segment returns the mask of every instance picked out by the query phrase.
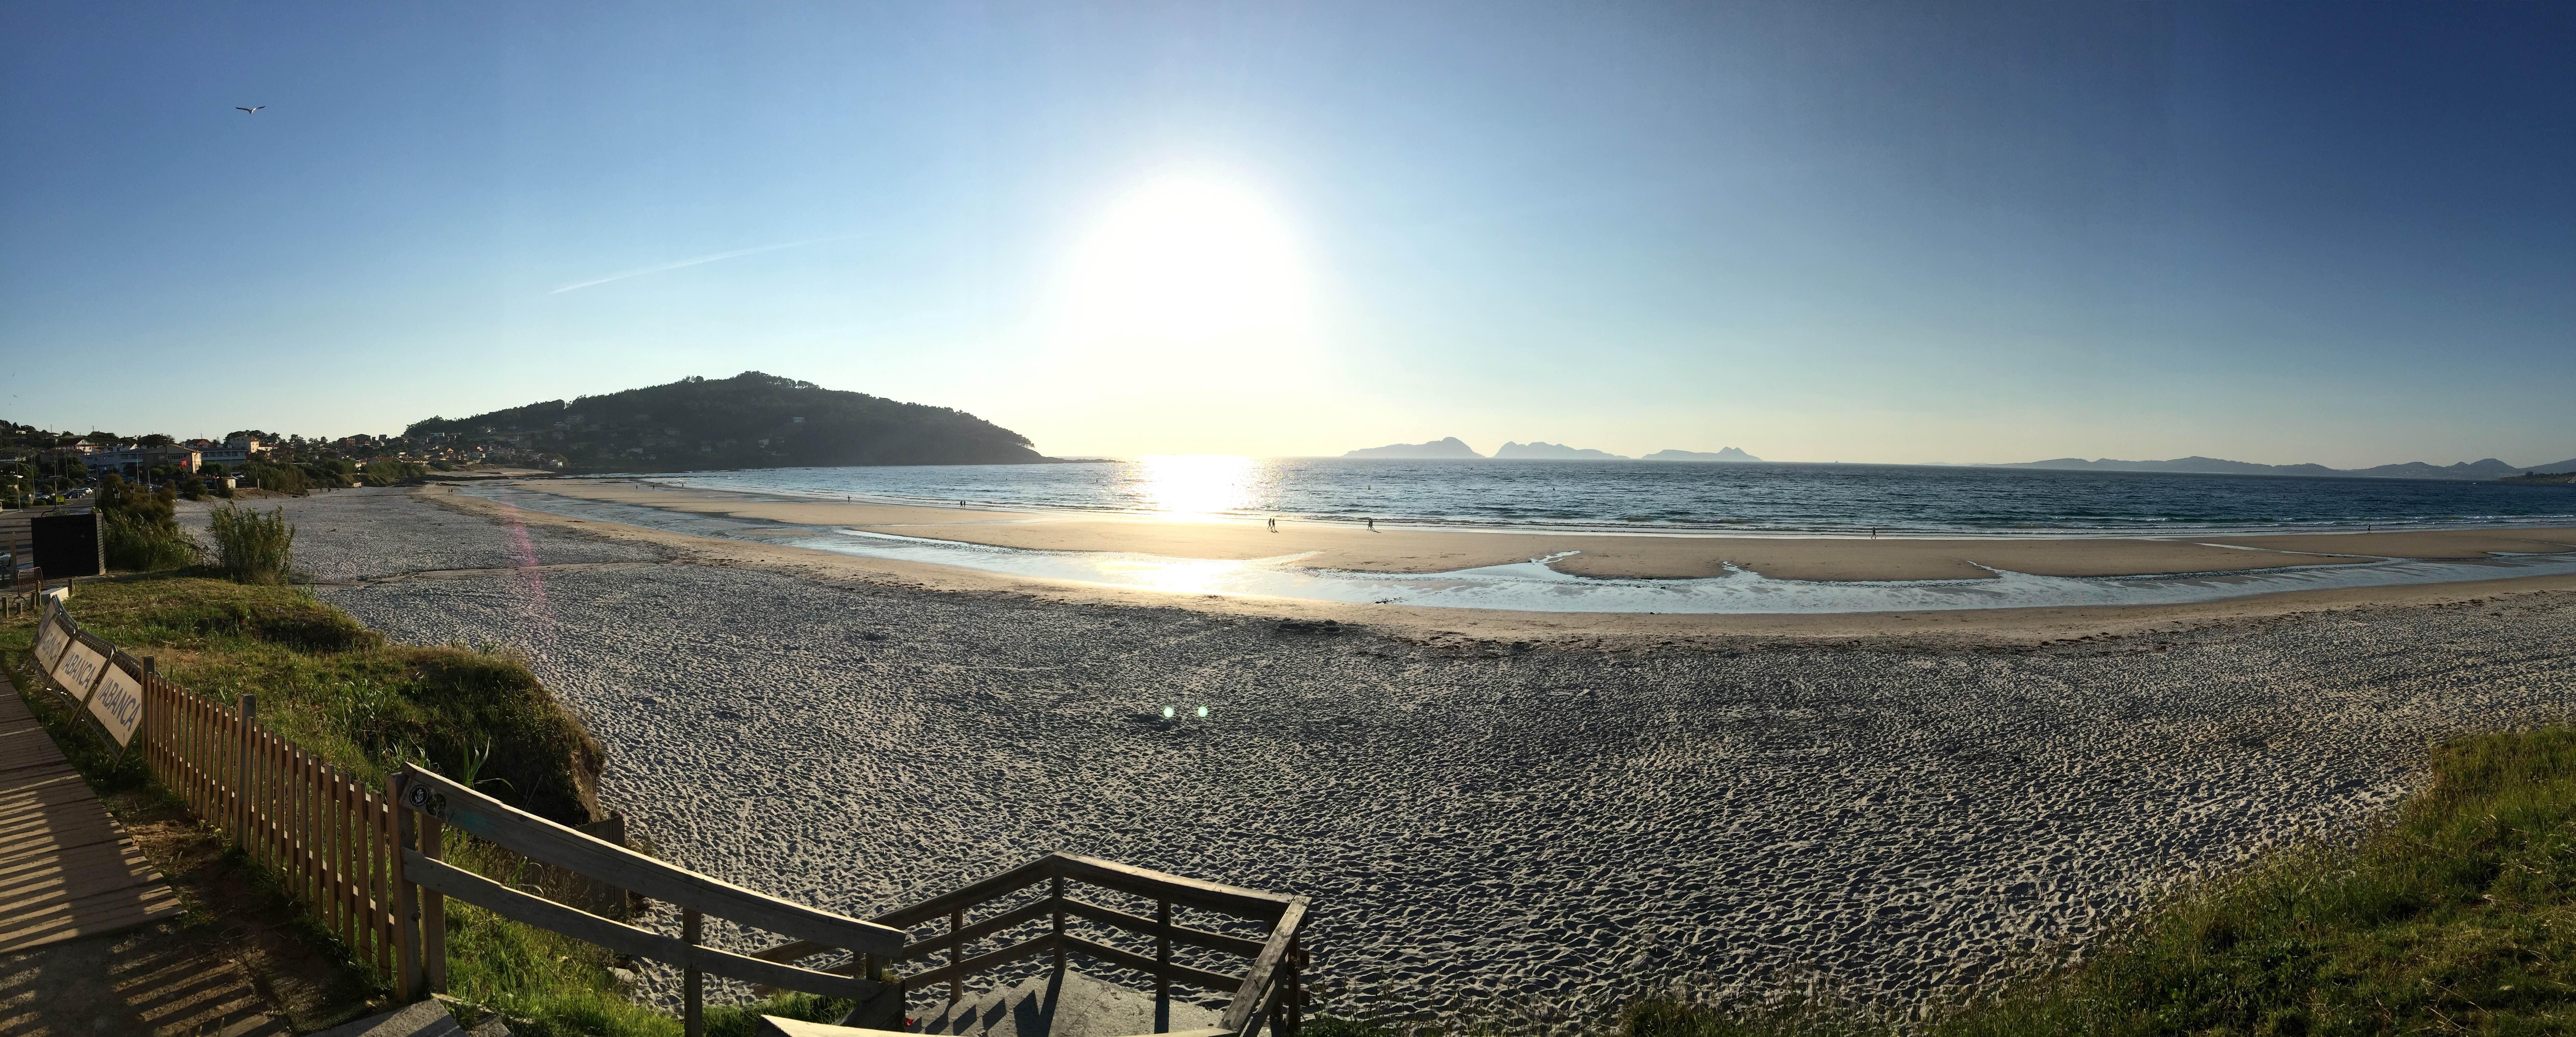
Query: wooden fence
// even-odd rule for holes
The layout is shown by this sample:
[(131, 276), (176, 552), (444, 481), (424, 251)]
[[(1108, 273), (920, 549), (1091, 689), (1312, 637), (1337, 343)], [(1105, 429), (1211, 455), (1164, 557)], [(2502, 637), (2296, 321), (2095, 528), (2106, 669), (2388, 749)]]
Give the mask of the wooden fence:
[[(1208, 882), (1060, 852), (913, 906), (863, 921), (772, 897), (657, 860), (529, 814), (424, 768), (405, 767), (388, 778), (385, 794), (280, 737), (259, 721), (257, 697), (243, 694), (230, 707), (167, 682), (149, 657), (138, 659), (86, 631), (55, 606), (44, 619), (140, 682), (140, 722), (107, 731), (202, 820), (214, 823), (406, 1001), (446, 988), (445, 897), (455, 897), (511, 919), (631, 955), (676, 963), (684, 974), (684, 1026), (690, 1037), (701, 1035), (704, 975), (860, 1001), (849, 1022), (900, 1029), (906, 990), (946, 984), (952, 1001), (962, 998), (963, 978), (1052, 951), (1060, 967), (1068, 951), (1146, 974), (1155, 984), (1158, 1032), (1167, 1029), (1174, 984), (1233, 994), (1219, 1029), (1189, 1035), (1254, 1034), (1266, 1024), (1275, 1037), (1294, 1037), (1302, 1017), (1306, 899)], [(679, 907), (681, 935), (667, 936), (532, 894), (448, 863), (443, 842), (450, 826), (536, 863)], [(748, 956), (724, 951), (703, 942), (706, 914), (795, 940)], [(1262, 927), (1257, 938), (1176, 924), (1174, 907), (1206, 911)], [(1151, 919), (1068, 894), (1069, 881), (1152, 900)], [(1150, 954), (1085, 938), (1068, 930), (1069, 918), (1152, 940)], [(1176, 945), (1252, 959), (1243, 972), (1214, 970), (1174, 959)], [(946, 963), (900, 980), (886, 973), (895, 964), (944, 954)], [(970, 948), (1044, 922), (1044, 932), (1001, 948), (969, 955)], [(831, 952), (848, 952), (836, 973), (791, 964)], [(905, 930), (945, 920), (946, 931), (912, 943)], [(64, 689), (76, 709), (89, 689)], [(1031, 900), (1025, 892), (1043, 883), (1048, 892)]]
[(0, 617), (11, 618), (40, 612), (45, 589), (45, 577), (42, 568), (33, 566), (8, 573), (7, 590), (0, 593)]
[[(243, 695), (231, 709), (163, 680), (152, 659), (133, 656), (75, 623), (55, 600), (40, 610), (40, 623), (53, 626), (58, 644), (83, 646), (105, 662), (99, 674), (75, 688), (50, 679), (46, 685), (76, 715), (91, 715), (111, 744), (140, 757), (156, 781), (183, 801), (199, 819), (219, 825), (236, 845), (279, 878), (280, 885), (358, 958), (389, 979), (400, 980), (395, 902), (401, 880), (392, 809), (365, 784), (279, 737), (256, 720), (256, 697)], [(102, 708), (113, 687), (139, 693), (139, 711), (131, 711), (131, 699), (112, 716)], [(40, 648), (49, 638), (38, 637), (40, 669), (50, 663)]]
[(256, 697), (242, 695), (231, 709), (163, 680), (146, 660), (143, 719), (136, 747), (157, 781), (186, 802), (197, 817), (220, 826), (249, 857), (269, 869), (289, 895), (301, 903), (362, 962), (370, 963), (406, 1000), (422, 992), (408, 980), (398, 935), (406, 921), (395, 913), (403, 878), (396, 846), (395, 816), (388, 799), (347, 773), (284, 740), (256, 720)]
[[(82, 646), (140, 687), (140, 723), (101, 729), (125, 752), (139, 754), (152, 776), (202, 820), (217, 825), (330, 932), (409, 1000), (446, 986), (444, 896), (455, 896), (511, 918), (633, 955), (672, 961), (684, 969), (688, 1032), (700, 1033), (702, 973), (867, 1002), (892, 986), (899, 1018), (901, 986), (732, 954), (701, 945), (702, 916), (708, 913), (787, 936), (820, 941), (858, 955), (891, 953), (904, 942), (900, 931), (774, 898), (662, 862), (518, 810), (424, 769), (405, 767), (387, 779), (386, 794), (279, 736), (258, 720), (256, 696), (242, 695), (230, 707), (166, 681), (151, 658), (137, 658), (83, 629), (57, 606), (43, 610), (41, 623), (56, 624), (59, 644)], [(674, 939), (498, 884), (445, 862), (442, 832), (448, 824), (544, 865), (680, 907), (683, 933)], [(46, 685), (76, 712), (108, 678), (90, 677), (75, 686)]]

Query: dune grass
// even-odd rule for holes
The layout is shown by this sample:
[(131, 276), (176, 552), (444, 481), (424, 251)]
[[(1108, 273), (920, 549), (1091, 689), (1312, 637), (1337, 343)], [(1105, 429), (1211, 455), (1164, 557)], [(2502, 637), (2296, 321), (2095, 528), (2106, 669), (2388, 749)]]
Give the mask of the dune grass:
[(273, 730), (353, 774), (377, 783), (403, 761), (421, 761), (450, 776), (474, 772), (486, 791), (545, 817), (568, 823), (590, 821), (602, 749), (517, 658), (459, 647), (394, 646), (353, 618), (298, 587), (242, 584), (177, 574), (150, 574), (82, 584), (69, 609), (84, 626), (139, 656), (152, 657), (163, 675), (193, 691), (230, 704), (241, 694), (256, 694), (260, 719)]
[(292, 574), (292, 545), (297, 528), (284, 520), (282, 507), (264, 515), (255, 509), (245, 509), (236, 504), (211, 510), (209, 531), (216, 548), (217, 564), (227, 578), (239, 583), (286, 584)]
[[(70, 606), (73, 615), (94, 632), (156, 662), (161, 672), (182, 686), (229, 703), (240, 693), (258, 694), (260, 716), (274, 731), (354, 774), (378, 783), (401, 763), (418, 760), (452, 776), (475, 774), (487, 792), (558, 820), (585, 820), (603, 750), (514, 657), (463, 647), (422, 648), (387, 644), (379, 634), (300, 588), (157, 574), (81, 583)], [(528, 1037), (679, 1037), (680, 1022), (624, 997), (609, 970), (614, 958), (605, 950), (449, 901), (450, 992), (508, 1016), (512, 1032)], [(29, 699), (77, 769), (104, 794), (154, 792), (140, 753), (123, 754), (41, 693)], [(710, 1007), (709, 1034), (750, 1035), (759, 1014), (835, 1021), (849, 1004), (792, 993), (757, 1005)], [(505, 881), (516, 862), (503, 850), (451, 837), (448, 856), (459, 865)], [(23, 682), (34, 678), (27, 662), (34, 622), (18, 616), (0, 623), (0, 650)], [(373, 976), (317, 925), (300, 925), (296, 930), (343, 961), (352, 972)], [(281, 894), (274, 910), (301, 915)]]

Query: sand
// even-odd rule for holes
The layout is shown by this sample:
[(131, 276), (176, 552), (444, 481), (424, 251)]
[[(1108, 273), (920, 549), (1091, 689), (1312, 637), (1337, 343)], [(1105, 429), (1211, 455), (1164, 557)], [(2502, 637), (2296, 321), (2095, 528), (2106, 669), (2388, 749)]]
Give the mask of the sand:
[(523, 489), (599, 501), (1024, 549), (1131, 552), (1172, 557), (1235, 560), (1305, 554), (1295, 565), (1360, 572), (1430, 573), (1518, 562), (1541, 556), (1580, 552), (1553, 564), (1563, 572), (1596, 577), (1678, 578), (1720, 575), (1729, 564), (1777, 579), (1830, 581), (1992, 578), (1987, 566), (2043, 576), (2123, 576), (2245, 570), (2338, 563), (2335, 554), (2471, 559), (2490, 551), (2545, 553), (2576, 550), (2576, 529), (2424, 532), (2376, 536), (2320, 534), (2222, 538), (1801, 538), (1498, 532), (1385, 528), (1375, 532), (1353, 524), (1284, 522), (1274, 534), (1261, 522), (1214, 519), (1164, 519), (793, 500), (607, 480), (580, 479), (521, 484)]
[[(2414, 787), (2426, 739), (2568, 718), (2576, 592), (2554, 579), (2273, 598), (2164, 609), (2025, 610), (1928, 620), (1875, 617), (1495, 617), (1487, 630), (1431, 609), (1375, 613), (1334, 635), (1278, 622), (1322, 607), (1110, 593), (558, 519), (462, 501), (490, 522), (394, 492), (344, 491), (287, 502), (304, 565), (337, 575), (323, 596), (404, 642), (499, 644), (522, 652), (610, 749), (601, 792), (674, 860), (773, 893), (865, 916), (1059, 849), (1316, 898), (1313, 976), (1322, 1011), (1458, 1021), (1501, 1009), (1562, 1031), (1600, 1030), (1610, 1006), (1641, 989), (1682, 985), (1705, 994), (1816, 988), (1902, 1010), (2057, 946), (2083, 948), (2157, 890), (2304, 833), (2349, 832)], [(676, 981), (655, 969), (644, 992), (668, 1001)], [(768, 941), (721, 930), (738, 947)]]

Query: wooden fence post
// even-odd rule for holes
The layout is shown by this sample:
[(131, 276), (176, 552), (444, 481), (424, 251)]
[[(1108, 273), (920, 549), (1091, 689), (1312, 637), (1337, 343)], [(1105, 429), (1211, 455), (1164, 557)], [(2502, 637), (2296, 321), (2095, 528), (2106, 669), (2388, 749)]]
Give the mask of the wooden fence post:
[[(961, 935), (964, 913), (962, 909), (949, 914), (949, 964), (953, 968), (963, 961), (964, 940)], [(962, 1000), (962, 971), (953, 971), (949, 981), (949, 998), (951, 1005)]]
[(1302, 982), (1302, 973), (1309, 960), (1300, 938), (1292, 937), (1283, 960), (1277, 1007), (1272, 1014), (1271, 1031), (1273, 1037), (1297, 1037), (1302, 1029), (1305, 995)]
[(396, 990), (398, 1000), (407, 1003), (424, 994), (423, 953), (418, 906), (418, 889), (407, 880), (403, 857), (404, 848), (412, 843), (415, 828), (413, 811), (403, 802), (409, 778), (407, 770), (399, 770), (388, 779), (389, 804), (394, 824), (393, 840), (387, 854), (389, 868), (388, 885), (393, 898), (396, 952)]
[(1052, 902), (1054, 906), (1052, 915), (1053, 967), (1056, 972), (1061, 973), (1067, 968), (1064, 941), (1066, 935), (1064, 906), (1066, 894), (1064, 877), (1057, 875), (1051, 881)]
[(138, 733), (147, 768), (158, 783), (169, 789), (171, 785), (166, 776), (166, 769), (160, 766), (161, 754), (155, 747), (155, 739), (163, 730), (169, 719), (159, 715), (159, 696), (155, 695), (157, 676), (156, 657), (145, 657), (140, 660), (143, 672), (138, 682), (142, 697), (144, 729)]
[(1170, 969), (1172, 954), (1171, 904), (1169, 898), (1158, 898), (1155, 921), (1157, 930), (1155, 935), (1157, 960), (1155, 1006), (1155, 1033), (1164, 1033), (1170, 1030)]
[[(428, 992), (448, 992), (446, 968), (444, 894), (434, 889), (419, 890), (424, 961)], [(423, 814), (418, 819), (421, 856), (434, 860), (443, 860), (443, 822), (437, 817)]]
[(246, 851), (251, 850), (252, 815), (253, 733), (256, 715), (257, 699), (253, 693), (238, 696), (236, 719), (238, 730), (233, 749), (236, 758), (233, 808), (236, 845)]
[(683, 1023), (685, 1037), (704, 1037), (703, 1007), (703, 974), (698, 970), (695, 951), (703, 940), (703, 922), (701, 910), (689, 907), (683, 911), (682, 924), (684, 987)]

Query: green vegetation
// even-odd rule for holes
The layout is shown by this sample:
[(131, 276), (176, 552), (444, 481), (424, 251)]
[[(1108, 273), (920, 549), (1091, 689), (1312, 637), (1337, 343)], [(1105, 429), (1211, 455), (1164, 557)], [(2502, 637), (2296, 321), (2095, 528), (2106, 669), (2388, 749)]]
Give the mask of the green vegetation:
[[(86, 626), (137, 654), (155, 657), (162, 671), (183, 687), (227, 701), (240, 691), (259, 694), (261, 719), (282, 735), (375, 784), (403, 761), (420, 761), (452, 776), (473, 773), (486, 792), (559, 821), (586, 821), (596, 810), (589, 791), (602, 750), (511, 656), (462, 648), (414, 648), (391, 645), (352, 617), (297, 590), (166, 575), (84, 584), (73, 610)], [(681, 1023), (628, 1000), (618, 992), (609, 952), (451, 900), (447, 911), (451, 993), (505, 1015), (512, 1032), (529, 1037), (679, 1037)], [(30, 701), (74, 764), (103, 793), (143, 790), (152, 783), (140, 753), (122, 753), (39, 694)], [(803, 995), (785, 995), (757, 1005), (710, 1008), (708, 1033), (731, 1037), (752, 1034), (759, 1013), (830, 1022), (849, 1010), (849, 1003)], [(494, 847), (451, 835), (449, 859), (500, 881), (523, 882), (517, 859)], [(0, 647), (25, 683), (33, 621), (20, 617), (0, 624)], [(310, 923), (296, 928), (315, 947), (338, 948), (331, 935)], [(299, 912), (281, 895), (268, 898), (281, 912)], [(353, 973), (364, 970), (341, 949), (340, 956)]]
[(369, 462), (358, 477), (366, 486), (377, 487), (391, 486), (411, 479), (422, 477), (433, 469), (426, 463), (389, 458), (379, 458)]
[(345, 613), (294, 587), (247, 585), (171, 574), (83, 584), (72, 611), (83, 625), (137, 655), (157, 657), (159, 670), (184, 687), (228, 703), (244, 692), (258, 695), (261, 719), (275, 730), (353, 774), (376, 782), (405, 760), (417, 760), (454, 776), (479, 761), (484, 790), (545, 817), (572, 824), (591, 820), (595, 811), (593, 786), (604, 751), (542, 687), (522, 662), (510, 656), (455, 647), (426, 648), (391, 644)]
[(814, 384), (748, 371), (733, 378), (712, 381), (701, 378), (570, 401), (555, 400), (459, 419), (431, 418), (408, 427), (406, 439), (443, 435), (460, 442), (505, 445), (522, 451), (558, 452), (573, 471), (635, 471), (845, 465), (1018, 463), (1042, 461), (1025, 437), (960, 411), (820, 388)]
[(200, 547), (175, 521), (176, 492), (167, 486), (153, 492), (128, 484), (112, 472), (100, 482), (95, 504), (106, 561), (113, 570), (145, 571), (176, 569), (198, 561)]
[(267, 515), (230, 505), (210, 511), (210, 530), (217, 549), (219, 567), (229, 579), (242, 584), (279, 584), (287, 582), (292, 568), (292, 544), (297, 528), (284, 520), (282, 507)]
[(246, 462), (242, 473), (252, 487), (274, 492), (301, 495), (308, 493), (313, 486), (313, 481), (303, 469), (292, 466), (268, 463), (258, 460)]
[[(2004, 983), (1912, 1030), (1949, 1037), (2019, 1034), (2181, 1035), (2192, 1034), (2564, 1033), (2576, 1029), (2576, 729), (2552, 728), (2461, 739), (2433, 750), (2434, 785), (2389, 823), (2348, 844), (2312, 845), (2274, 854), (2255, 868), (2181, 892), (2079, 966)], [(1620, 1023), (1625, 1037), (1733, 1037), (1737, 1035), (1886, 1033), (1895, 1028), (1824, 1009), (1728, 1012), (1657, 1000), (1631, 1006)]]

